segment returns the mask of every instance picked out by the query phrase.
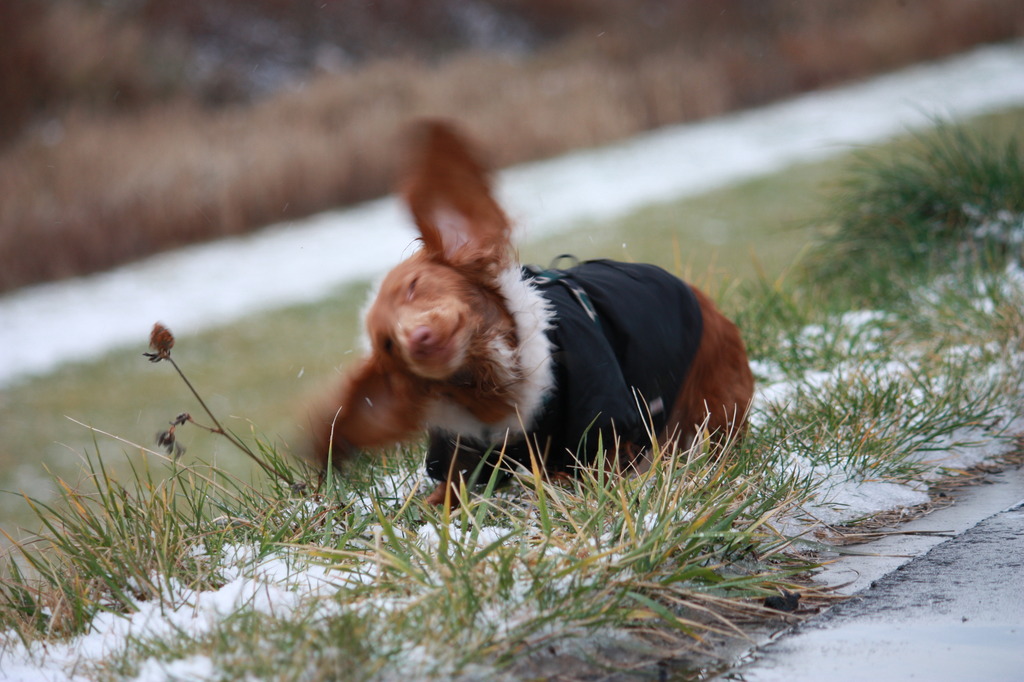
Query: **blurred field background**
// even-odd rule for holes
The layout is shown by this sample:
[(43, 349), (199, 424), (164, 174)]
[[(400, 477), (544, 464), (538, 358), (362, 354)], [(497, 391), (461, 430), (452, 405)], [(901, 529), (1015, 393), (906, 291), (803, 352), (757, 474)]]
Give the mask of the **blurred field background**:
[(469, 0), (294, 3), (286, 0), (4, 0), (0, 10), (0, 291), (100, 270), (166, 249), (231, 234), (385, 194), (393, 178), (396, 133), (414, 115), (455, 116), (487, 144), (493, 164), (502, 166), (620, 139), (651, 128), (718, 114), (1024, 34), (1024, 8), (1018, 0), (676, 0)]

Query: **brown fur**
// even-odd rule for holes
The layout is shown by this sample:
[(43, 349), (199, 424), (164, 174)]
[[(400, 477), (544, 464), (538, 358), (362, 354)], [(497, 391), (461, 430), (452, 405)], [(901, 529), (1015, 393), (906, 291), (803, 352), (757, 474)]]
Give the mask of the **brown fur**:
[(707, 296), (695, 287), (691, 287), (697, 297), (703, 317), (703, 329), (700, 345), (691, 365), (690, 371), (679, 392), (669, 423), (669, 430), (676, 428), (683, 436), (693, 433), (694, 427), (700, 428), (706, 418), (707, 431), (725, 436), (732, 435), (741, 436), (746, 426), (746, 413), (753, 395), (754, 381), (743, 342), (736, 326), (722, 314)]
[[(517, 366), (515, 350), (521, 341), (497, 282), (498, 275), (515, 265), (508, 219), (493, 198), (486, 171), (463, 140), (445, 123), (428, 122), (419, 127), (400, 187), (421, 235), (422, 248), (387, 274), (365, 318), (371, 354), (347, 374), (333, 400), (313, 419), (312, 448), (319, 463), (337, 465), (356, 450), (376, 448), (415, 438), (424, 427), (431, 406), (454, 405), (483, 424), (496, 424), (517, 415), (517, 388), (533, 368)], [(663, 438), (679, 434), (690, 439), (704, 423), (709, 430), (723, 434), (742, 433), (746, 411), (753, 394), (753, 379), (738, 330), (704, 294), (694, 289), (703, 314), (703, 336), (687, 377), (681, 387)], [(440, 503), (452, 488), (443, 483), (429, 500)]]

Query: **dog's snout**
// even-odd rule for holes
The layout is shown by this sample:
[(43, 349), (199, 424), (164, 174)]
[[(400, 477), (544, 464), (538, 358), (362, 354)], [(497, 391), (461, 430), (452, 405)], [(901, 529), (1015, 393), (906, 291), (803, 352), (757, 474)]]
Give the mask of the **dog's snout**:
[(411, 332), (408, 338), (408, 342), (410, 353), (415, 357), (425, 357), (430, 355), (437, 350), (439, 343), (439, 338), (437, 333), (430, 327), (426, 325), (420, 325)]

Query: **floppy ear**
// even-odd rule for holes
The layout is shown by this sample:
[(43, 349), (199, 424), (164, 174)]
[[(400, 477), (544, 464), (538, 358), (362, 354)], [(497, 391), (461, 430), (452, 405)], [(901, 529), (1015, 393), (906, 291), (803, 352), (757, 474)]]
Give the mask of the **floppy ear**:
[(316, 460), (325, 467), (331, 463), (338, 466), (360, 449), (381, 447), (397, 443), (412, 437), (421, 426), (425, 403), (415, 383), (399, 373), (384, 371), (376, 357), (369, 356), (347, 375), (335, 400), (313, 418), (312, 444)]
[(504, 213), (493, 197), (488, 173), (467, 142), (447, 123), (438, 121), (424, 121), (414, 127), (409, 157), (401, 187), (401, 191), (419, 229), (425, 250), (432, 257), (455, 265), (492, 264), (505, 265), (509, 257), (510, 241), (510, 225)]

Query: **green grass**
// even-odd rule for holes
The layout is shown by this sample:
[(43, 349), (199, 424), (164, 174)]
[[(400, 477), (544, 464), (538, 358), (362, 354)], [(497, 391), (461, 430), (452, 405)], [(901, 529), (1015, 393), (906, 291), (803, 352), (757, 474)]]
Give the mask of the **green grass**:
[[(3, 391), (0, 406), (4, 437), (0, 450), (0, 489), (9, 491), (28, 490), (46, 500), (57, 494), (40, 464), (74, 483), (81, 477), (84, 453), (97, 451), (114, 471), (126, 474), (129, 463), (147, 460), (146, 453), (105, 438), (98, 442), (82, 423), (151, 447), (156, 433), (181, 412), (198, 413), (200, 409), (168, 365), (153, 365), (142, 358), (148, 339), (140, 336), (137, 347), (116, 350), (97, 362), (71, 365), (52, 374)], [(365, 296), (362, 287), (349, 287), (322, 303), (257, 315), (224, 328), (202, 333), (181, 346), (175, 357), (189, 368), (197, 387), (229, 429), (246, 436), (256, 436), (286, 448), (303, 416), (305, 402), (329, 386), (356, 346), (357, 314)], [(181, 440), (189, 452), (201, 453), (212, 463), (240, 475), (249, 470), (245, 457), (215, 437), (188, 429)], [(32, 521), (18, 495), (0, 495), (0, 528), (16, 534), (16, 525)]]
[[(42, 552), (30, 545), (19, 550), (38, 575), (32, 581), (15, 569), (0, 587), (0, 630), (13, 630), (26, 643), (84, 634), (99, 613), (130, 615), (153, 609), (174, 610), (237, 578), (239, 551), (250, 560), (320, 564), (334, 584), (323, 594), (288, 606), (280, 596), (274, 602), (282, 612), (264, 620), (258, 591), (213, 631), (132, 642), (132, 655), (101, 664), (97, 676), (136, 674), (139, 659), (204, 654), (231, 661), (226, 677), (265, 676), (300, 657), (321, 678), (367, 679), (375, 673), (443, 677), (475, 663), (508, 667), (522, 654), (559, 640), (565, 629), (664, 625), (685, 638), (733, 628), (727, 619), (713, 617), (713, 604), (730, 597), (761, 598), (790, 583), (786, 575), (803, 564), (779, 553), (788, 543), (765, 522), (791, 503), (792, 488), (761, 489), (759, 471), (768, 465), (741, 452), (721, 460), (699, 449), (686, 453), (667, 452), (646, 475), (625, 482), (597, 471), (567, 486), (550, 484), (527, 471), (509, 494), (481, 496), (454, 513), (426, 507), (417, 495), (418, 458), (401, 452), (373, 468), (301, 493), (270, 481), (253, 488), (204, 466), (165, 463), (172, 475), (160, 482), (140, 471), (127, 486), (109, 478), (95, 459), (87, 491), (64, 487), (62, 510), (41, 507), (52, 546)], [(288, 643), (301, 651), (266, 651), (266, 640)], [(344, 631), (350, 636), (328, 647), (325, 638)], [(738, 602), (731, 607), (752, 612), (758, 607)], [(311, 473), (296, 468), (295, 478)]]
[[(761, 355), (758, 367), (775, 377), (782, 389), (758, 416), (768, 437), (779, 439), (789, 454), (844, 471), (849, 477), (901, 481), (918, 479), (931, 467), (930, 456), (975, 437), (978, 431), (993, 427), (1011, 409), (1016, 390), (1012, 373), (989, 374), (989, 369), (1000, 366), (1014, 356), (1013, 344), (1019, 340), (1019, 333), (1000, 331), (990, 325), (982, 327), (987, 344), (968, 354), (943, 352), (952, 347), (950, 336), (937, 331), (927, 338), (909, 334), (909, 328), (921, 319), (909, 320), (890, 315), (863, 315), (831, 316), (780, 336), (774, 352)], [(970, 309), (971, 302), (947, 297), (941, 302), (941, 311)], [(1004, 311), (1013, 310), (1008, 301)]]
[(846, 161), (841, 158), (825, 162), (797, 165), (784, 172), (754, 179), (696, 197), (649, 206), (607, 224), (585, 225), (566, 234), (560, 234), (528, 244), (523, 250), (524, 259), (546, 264), (554, 254), (573, 253), (583, 257), (608, 257), (640, 262), (653, 262), (714, 291), (724, 285), (739, 281), (778, 277), (794, 264), (814, 241), (817, 229), (814, 220), (826, 210), (826, 189), (842, 177)]
[[(137, 631), (111, 656), (85, 658), (77, 672), (99, 680), (135, 676), (155, 665), (217, 666), (205, 676), (339, 679), (539, 676), (537, 662), (553, 651), (577, 657), (579, 675), (602, 652), (594, 637), (647, 637), (654, 657), (737, 633), (739, 620), (766, 616), (761, 600), (793, 585), (808, 560), (791, 550), (817, 528), (803, 519), (834, 513), (839, 523), (857, 520), (856, 509), (826, 509), (822, 490), (833, 484), (924, 484), (957, 468), (935, 460), (950, 450), (1007, 440), (1002, 428), (1020, 413), (1024, 359), (1024, 287), (1007, 287), (1015, 272), (958, 260), (935, 262), (926, 273), (896, 256), (885, 272), (902, 281), (927, 282), (851, 311), (847, 295), (863, 272), (789, 269), (783, 259), (756, 264), (767, 276), (729, 279), (710, 271), (707, 288), (722, 294), (747, 339), (762, 391), (747, 440), (715, 458), (702, 448), (661, 451), (650, 471), (634, 478), (607, 477), (600, 466), (569, 483), (550, 484), (536, 470), (523, 472), (503, 491), (486, 490), (454, 513), (425, 506), (418, 445), (362, 461), (344, 477), (320, 478), (287, 456), (297, 396), (332, 373), (355, 337), (353, 319), (361, 297), (354, 287), (327, 304), (263, 315), (215, 332), (178, 340), (173, 356), (222, 424), (243, 436), (258, 457), (303, 487), (253, 469), (227, 440), (186, 423), (174, 432), (189, 448), (177, 460), (153, 449), (153, 436), (182, 410), (211, 423), (167, 362), (149, 364), (137, 349), (10, 390), (4, 407), (5, 437), (29, 453), (34, 439), (56, 439), (38, 409), (68, 410), (92, 403), (91, 422), (124, 440), (72, 425), (64, 467), (54, 466), (49, 488), (25, 498), (10, 497), (44, 527), (39, 539), (21, 541), (5, 559), (0, 599), (0, 659), (20, 646), (46, 646), (53, 657), (85, 640), (98, 619), (113, 626), (146, 616), (176, 624), (160, 632)], [(843, 166), (837, 163), (805, 167), (691, 201), (647, 210), (605, 230), (574, 233), (572, 240), (602, 236), (584, 256), (620, 255), (622, 234), (635, 235), (637, 220), (654, 225), (650, 241), (633, 238), (633, 255), (682, 271), (707, 251), (670, 231), (673, 218), (685, 213), (695, 232), (732, 211), (754, 215), (750, 229), (767, 231), (775, 219), (792, 225), (793, 255), (812, 241), (805, 217), (826, 212), (805, 182), (834, 184)], [(203, 628), (179, 614), (210, 613), (210, 600), (239, 593), (230, 613)], [(721, 248), (733, 254), (752, 232), (736, 231)], [(844, 249), (841, 231), (819, 247), (824, 255)], [(314, 590), (302, 576), (328, 581)], [(5, 426), (24, 418), (23, 433)]]
[(993, 264), (1001, 268), (1007, 257), (1024, 263), (1024, 141), (1017, 130), (1003, 130), (1004, 120), (996, 118), (997, 133), (943, 123), (894, 149), (863, 153), (851, 167), (834, 207), (836, 230), (813, 261), (816, 279), (835, 282), (857, 301), (897, 298), (956, 263), (958, 267), (972, 266), (983, 270)]

